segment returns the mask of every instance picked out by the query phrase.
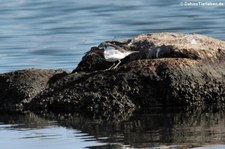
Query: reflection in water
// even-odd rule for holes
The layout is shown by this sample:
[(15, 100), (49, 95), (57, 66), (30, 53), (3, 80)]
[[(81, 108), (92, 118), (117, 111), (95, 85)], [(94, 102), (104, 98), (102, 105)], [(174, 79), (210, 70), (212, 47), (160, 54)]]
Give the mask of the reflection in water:
[(78, 149), (83, 148), (87, 146), (94, 145), (102, 145), (102, 143), (97, 142), (96, 139), (88, 142), (84, 142), (83, 138), (74, 137), (75, 134), (80, 134), (82, 135), (85, 134), (75, 129), (71, 129), (59, 126), (56, 121), (51, 121), (42, 118), (32, 113), (24, 113), (26, 114), (18, 113), (11, 113), (9, 114), (1, 113), (0, 120), (0, 142), (1, 146), (4, 146), (4, 149), (21, 148), (43, 149), (47, 149), (51, 148), (58, 149), (66, 148), (71, 149), (73, 148)]
[(54, 125), (55, 122), (54, 121), (50, 122), (46, 121), (45, 119), (41, 118), (38, 116), (32, 113), (28, 113), (30, 112), (26, 113), (0, 113), (0, 122), (2, 122), (2, 124), (12, 124), (10, 125), (12, 129), (15, 128), (26, 128), (30, 129), (35, 128), (44, 128), (49, 126)]
[[(95, 141), (103, 143), (107, 145), (92, 144), (86, 145), (86, 147), (99, 149), (108, 148), (120, 148), (121, 146), (130, 148), (135, 147), (135, 148), (167, 146), (178, 147), (184, 146), (187, 147), (192, 147), (203, 146), (211, 144), (224, 144), (225, 136), (225, 131), (224, 127), (225, 125), (224, 110), (219, 108), (201, 107), (193, 109), (164, 109), (160, 108), (148, 109), (144, 111), (137, 111), (131, 116), (121, 121), (118, 119), (112, 119), (106, 121), (102, 119), (90, 118), (85, 117), (78, 114), (55, 114), (51, 113), (45, 114), (44, 119), (34, 114), (30, 113), (12, 116), (12, 114), (8, 115), (4, 114), (0, 116), (0, 122), (7, 124), (18, 124), (10, 126), (13, 128), (46, 128), (47, 131), (49, 127), (57, 124), (66, 128), (76, 130), (73, 137), (81, 140), (81, 142), (91, 142)], [(59, 133), (57, 137), (62, 137)], [(32, 139), (31, 137), (26, 139)]]

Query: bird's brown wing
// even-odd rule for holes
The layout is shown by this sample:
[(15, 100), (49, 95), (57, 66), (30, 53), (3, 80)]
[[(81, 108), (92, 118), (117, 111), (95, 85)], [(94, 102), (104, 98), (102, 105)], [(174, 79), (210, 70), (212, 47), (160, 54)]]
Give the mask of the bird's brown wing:
[[(107, 43), (108, 45), (113, 47), (122, 52), (126, 52), (128, 51), (119, 46), (109, 43)], [(138, 53), (140, 51), (134, 51), (131, 53)]]

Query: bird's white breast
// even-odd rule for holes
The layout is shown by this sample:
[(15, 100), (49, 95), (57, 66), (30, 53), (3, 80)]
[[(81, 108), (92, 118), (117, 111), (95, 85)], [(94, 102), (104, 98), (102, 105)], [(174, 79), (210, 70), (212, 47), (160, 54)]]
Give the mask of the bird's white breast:
[(127, 56), (127, 54), (122, 52), (121, 52), (113, 47), (106, 47), (108, 48), (104, 50), (104, 56), (107, 62), (108, 61), (112, 62), (122, 59)]
[(137, 53), (139, 51), (127, 51), (118, 47), (118, 48), (111, 46), (107, 46), (104, 50), (104, 57), (106, 61), (113, 62), (119, 60), (120, 60), (133, 53)]

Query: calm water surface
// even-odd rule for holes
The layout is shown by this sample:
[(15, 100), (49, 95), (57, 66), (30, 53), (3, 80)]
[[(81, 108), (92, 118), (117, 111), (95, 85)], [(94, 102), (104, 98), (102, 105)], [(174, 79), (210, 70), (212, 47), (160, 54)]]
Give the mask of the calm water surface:
[[(221, 7), (205, 6), (200, 7), (180, 6), (181, 0), (166, 1), (148, 0), (116, 0), (112, 1), (102, 0), (97, 0), (93, 1), (87, 0), (66, 0), (62, 1), (54, 0), (3, 0), (0, 4), (0, 73), (21, 69), (32, 68), (30, 67), (42, 68), (65, 69), (71, 70), (75, 68), (85, 52), (89, 50), (91, 46), (96, 46), (102, 41), (115, 39), (120, 40), (130, 38), (136, 35), (144, 33), (165, 32), (195, 33), (199, 33), (225, 40), (225, 6)], [(221, 0), (225, 4), (225, 0)]]
[[(199, 33), (225, 40), (225, 6), (219, 7), (211, 6), (180, 6), (181, 0), (166, 1), (148, 0), (116, 0), (112, 1), (100, 0), (91, 1), (89, 0), (66, 0), (62, 1), (54, 0), (4, 0), (0, 2), (0, 73), (21, 69), (34, 68), (45, 68), (73, 70), (78, 64), (85, 52), (89, 50), (91, 46), (95, 46), (105, 40), (120, 40), (131, 38), (136, 35), (144, 33), (165, 32), (192, 33)], [(22, 114), (10, 114), (2, 113), (0, 116), (0, 149), (25, 148), (39, 149), (50, 148), (59, 149), (64, 148), (68, 149), (73, 148), (94, 148), (98, 149), (113, 148), (124, 148), (161, 147), (165, 145), (173, 147), (190, 144), (194, 146), (210, 145), (216, 145), (217, 148), (224, 147), (218, 145), (223, 145), (225, 141), (225, 116), (223, 111), (211, 111), (207, 112), (201, 110), (192, 112), (172, 111), (167, 112), (163, 111), (143, 112), (137, 113), (133, 115), (120, 116), (124, 118), (117, 121), (105, 121), (89, 119), (78, 115), (53, 115), (49, 114), (45, 117), (40, 117), (32, 113)], [(225, 0), (214, 0), (214, 2), (222, 2), (225, 4)]]
[(0, 148), (9, 149), (17, 148), (48, 149), (50, 148), (59, 149), (63, 148), (68, 149), (74, 149), (85, 148), (96, 149), (145, 148), (161, 148), (170, 147), (179, 149), (185, 147), (197, 147), (213, 145), (213, 148), (225, 148), (224, 142), (225, 140), (225, 110), (219, 108), (199, 107), (194, 109), (177, 109), (179, 108), (164, 109), (156, 108), (143, 111), (137, 111), (132, 114), (115, 115), (107, 120), (100, 118), (83, 116), (76, 114), (67, 114), (41, 113), (42, 116), (32, 113), (1, 113), (0, 120)]

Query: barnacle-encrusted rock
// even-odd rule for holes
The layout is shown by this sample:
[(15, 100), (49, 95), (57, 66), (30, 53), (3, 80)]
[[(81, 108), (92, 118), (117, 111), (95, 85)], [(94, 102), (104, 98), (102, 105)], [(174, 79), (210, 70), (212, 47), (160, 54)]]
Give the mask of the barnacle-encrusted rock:
[(28, 104), (35, 96), (44, 90), (53, 82), (62, 76), (67, 74), (67, 72), (62, 70), (54, 70), (34, 69), (30, 69), (26, 70), (21, 70), (13, 72), (2, 74), (0, 74), (0, 109), (5, 110), (3, 109), (10, 110), (23, 110), (23, 106), (24, 104)]

